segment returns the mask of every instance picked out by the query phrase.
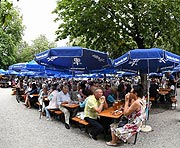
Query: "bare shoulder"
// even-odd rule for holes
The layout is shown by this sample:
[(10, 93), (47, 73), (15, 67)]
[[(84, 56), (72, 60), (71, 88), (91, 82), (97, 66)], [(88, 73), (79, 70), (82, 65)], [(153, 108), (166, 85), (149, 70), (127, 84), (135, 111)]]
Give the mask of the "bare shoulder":
[(137, 108), (139, 108), (141, 105), (141, 100), (137, 99), (139, 100), (134, 101), (132, 105)]

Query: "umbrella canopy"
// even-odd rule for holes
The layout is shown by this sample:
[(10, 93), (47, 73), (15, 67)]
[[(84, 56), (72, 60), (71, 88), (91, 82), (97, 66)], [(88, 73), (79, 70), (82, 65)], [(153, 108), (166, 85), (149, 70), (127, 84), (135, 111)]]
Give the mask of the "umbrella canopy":
[(37, 62), (33, 60), (31, 61), (27, 63), (28, 62), (24, 63), (17, 63), (10, 66), (9, 65), (9, 70), (22, 71), (28, 71), (26, 70), (31, 71), (40, 71), (45, 70), (45, 66), (43, 66), (37, 63)]
[(45, 66), (43, 66), (37, 63), (37, 62), (33, 60), (31, 61), (25, 65), (25, 69), (33, 71), (40, 71), (45, 70)]
[(6, 71), (2, 69), (0, 69), (0, 74), (2, 75), (6, 74)]
[(180, 56), (177, 55), (167, 51), (157, 48), (153, 48), (149, 49), (137, 49), (131, 50), (120, 57), (114, 60), (113, 66), (117, 69), (125, 71), (135, 72), (135, 73), (139, 72), (144, 73), (156, 72), (173, 69), (173, 68), (180, 63)]
[(149, 77), (162, 77), (163, 75), (163, 73), (151, 73), (150, 72)]
[(6, 75), (18, 75), (20, 73), (15, 71), (15, 70), (6, 70)]
[(121, 77), (130, 77), (137, 76), (137, 74), (136, 73), (128, 72), (121, 72), (123, 73), (119, 73), (118, 76)]
[[(158, 72), (170, 69), (172, 69), (177, 65), (180, 63), (180, 56), (177, 55), (167, 51), (157, 48), (152, 48), (150, 49), (137, 49), (131, 50), (120, 57), (114, 60), (113, 66), (117, 69), (120, 70), (133, 72), (138, 73), (138, 72), (146, 74), (148, 74), (152, 72)], [(149, 104), (149, 87), (150, 85), (148, 84), (147, 92), (148, 102), (148, 106)], [(150, 83), (149, 80), (148, 83)]]
[(17, 63), (15, 64), (14, 64), (8, 67), (10, 68), (7, 69), (11, 70), (20, 71), (25, 68), (27, 63)]
[(72, 70), (83, 71), (88, 71), (102, 69), (111, 66), (111, 62), (107, 54), (99, 51), (88, 49), (76, 46), (74, 47), (62, 47), (52, 48), (46, 51), (40, 53), (35, 56), (35, 61), (40, 64), (43, 65), (48, 66), (52, 66), (56, 68)]
[(180, 70), (180, 64), (176, 66), (173, 70), (175, 72), (179, 72)]

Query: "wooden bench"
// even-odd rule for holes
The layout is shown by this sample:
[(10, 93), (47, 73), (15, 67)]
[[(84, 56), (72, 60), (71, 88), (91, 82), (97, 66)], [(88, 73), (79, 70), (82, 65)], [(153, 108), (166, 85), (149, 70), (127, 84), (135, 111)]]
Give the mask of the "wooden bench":
[(53, 110), (51, 109), (48, 111), (53, 112), (55, 113), (53, 114), (60, 115), (64, 113), (60, 110)]
[(71, 120), (76, 122), (77, 124), (78, 122), (78, 126), (81, 131), (82, 129), (81, 125), (83, 125), (84, 128), (85, 126), (85, 132), (88, 133), (88, 129), (87, 128), (89, 125), (89, 123), (83, 119), (80, 118), (76, 116), (76, 117), (71, 118)]
[(53, 114), (55, 115), (54, 118), (59, 119), (59, 120), (64, 122), (64, 118), (63, 117), (64, 113), (59, 109), (53, 109), (55, 110), (51, 109), (49, 111)]
[[(55, 115), (58, 116), (62, 115), (63, 113), (61, 110), (57, 109), (49, 109), (49, 111), (50, 113)], [(39, 109), (41, 105), (39, 102), (38, 102), (34, 103), (38, 106), (39, 106)], [(41, 118), (42, 111), (40, 111), (40, 117), (38, 118), (42, 119)], [(42, 110), (42, 107), (41, 109)]]
[(78, 117), (74, 117), (70, 119), (72, 119), (72, 120), (77, 122), (81, 124), (86, 126), (90, 124), (89, 123), (83, 119), (82, 119)]

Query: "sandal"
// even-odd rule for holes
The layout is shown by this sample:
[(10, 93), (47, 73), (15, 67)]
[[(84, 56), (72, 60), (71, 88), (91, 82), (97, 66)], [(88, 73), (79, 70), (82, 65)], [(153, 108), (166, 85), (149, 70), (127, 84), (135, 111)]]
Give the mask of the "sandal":
[(105, 143), (107, 144), (105, 145), (112, 146), (117, 146), (117, 143), (111, 143), (110, 141)]
[(24, 102), (23, 105), (27, 106), (26, 102), (25, 104)]

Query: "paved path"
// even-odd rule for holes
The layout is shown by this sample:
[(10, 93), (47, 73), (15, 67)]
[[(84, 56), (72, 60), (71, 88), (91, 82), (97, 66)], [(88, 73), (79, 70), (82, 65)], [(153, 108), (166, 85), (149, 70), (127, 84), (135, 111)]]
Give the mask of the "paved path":
[[(37, 109), (28, 109), (24, 107), (22, 103), (17, 103), (14, 96), (11, 95), (11, 88), (0, 88), (0, 148), (58, 148), (56, 147), (63, 148), (105, 148), (110, 147), (105, 145), (105, 141), (102, 137), (97, 141), (91, 140), (87, 134), (81, 131), (77, 128), (73, 127), (69, 130), (65, 129), (63, 123), (59, 121), (46, 121), (44, 117), (39, 121), (39, 113)], [(153, 128), (152, 132), (145, 133), (141, 132), (138, 136), (137, 142), (135, 146), (131, 144), (123, 144), (119, 146), (123, 148), (127, 147), (148, 148), (178, 148), (180, 145), (180, 108), (180, 104), (176, 110), (153, 109), (151, 112), (150, 117), (147, 123), (149, 125)], [(180, 98), (178, 95), (178, 97), (180, 103)], [(179, 96), (180, 89), (178, 93)]]

